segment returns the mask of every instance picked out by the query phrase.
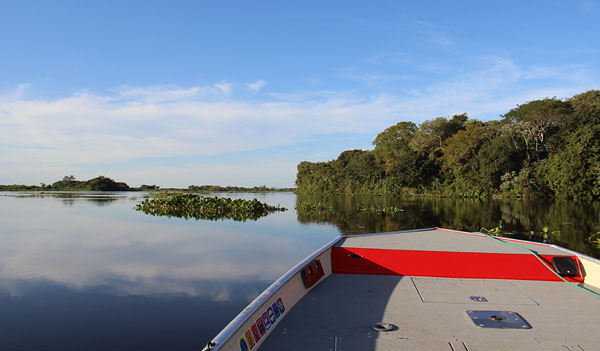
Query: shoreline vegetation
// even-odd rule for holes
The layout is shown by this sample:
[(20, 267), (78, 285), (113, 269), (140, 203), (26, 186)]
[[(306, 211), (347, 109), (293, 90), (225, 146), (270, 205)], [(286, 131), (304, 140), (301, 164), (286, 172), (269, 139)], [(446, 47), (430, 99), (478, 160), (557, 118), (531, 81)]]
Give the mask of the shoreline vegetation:
[(191, 185), (187, 188), (162, 188), (156, 185), (142, 185), (139, 187), (131, 187), (123, 182), (118, 182), (110, 178), (104, 176), (100, 176), (84, 181), (76, 180), (74, 175), (62, 177), (63, 179), (51, 184), (40, 183), (40, 185), (0, 185), (0, 191), (140, 191), (153, 192), (157, 191), (168, 192), (181, 192), (210, 193), (223, 192), (230, 193), (241, 192), (250, 193), (273, 192), (293, 192), (296, 188), (270, 188), (265, 185), (252, 187), (229, 186), (211, 185)]
[(567, 198), (585, 200), (600, 199), (600, 90), (591, 90), (566, 99), (549, 98), (527, 102), (512, 109), (499, 119), (485, 122), (469, 118), (466, 113), (424, 121), (418, 125), (412, 122), (400, 122), (384, 130), (373, 140), (374, 150), (350, 150), (342, 152), (337, 159), (324, 162), (302, 161), (297, 167), (297, 194), (386, 195), (400, 197), (518, 198)]

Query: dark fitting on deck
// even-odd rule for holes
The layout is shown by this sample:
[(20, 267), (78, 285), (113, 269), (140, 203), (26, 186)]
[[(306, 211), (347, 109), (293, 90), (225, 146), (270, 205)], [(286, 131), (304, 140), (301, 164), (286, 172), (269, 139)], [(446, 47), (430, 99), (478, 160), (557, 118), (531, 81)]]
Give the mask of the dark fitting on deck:
[(552, 258), (552, 263), (554, 268), (556, 272), (562, 276), (578, 276), (579, 274), (578, 268), (576, 262), (572, 257), (564, 256), (556, 256)]

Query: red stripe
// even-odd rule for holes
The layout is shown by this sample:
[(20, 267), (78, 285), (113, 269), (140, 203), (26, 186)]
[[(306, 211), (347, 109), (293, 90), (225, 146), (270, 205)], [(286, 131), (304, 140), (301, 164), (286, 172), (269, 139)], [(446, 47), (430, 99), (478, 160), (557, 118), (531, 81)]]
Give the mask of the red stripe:
[[(562, 281), (546, 267), (532, 254), (481, 253), (463, 252), (424, 251), (337, 247), (332, 248), (332, 267), (334, 273), (351, 274), (368, 274), (418, 276), (456, 278), (503, 279), (557, 281)], [(553, 256), (540, 255), (550, 267)], [(583, 282), (583, 276), (565, 278), (574, 282)], [(577, 263), (580, 268), (577, 257), (571, 256)], [(359, 258), (355, 258), (358, 254)]]

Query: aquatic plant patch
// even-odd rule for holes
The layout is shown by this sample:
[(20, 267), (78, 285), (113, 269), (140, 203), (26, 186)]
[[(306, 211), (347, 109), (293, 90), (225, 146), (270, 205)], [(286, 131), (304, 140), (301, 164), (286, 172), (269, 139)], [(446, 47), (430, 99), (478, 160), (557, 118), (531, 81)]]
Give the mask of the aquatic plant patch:
[(173, 217), (215, 220), (222, 219), (232, 219), (237, 221), (256, 220), (273, 212), (286, 211), (286, 207), (276, 206), (272, 206), (261, 202), (256, 199), (250, 200), (225, 198), (223, 197), (206, 197), (196, 194), (189, 194), (177, 193), (145, 200), (136, 205), (136, 210), (153, 215)]

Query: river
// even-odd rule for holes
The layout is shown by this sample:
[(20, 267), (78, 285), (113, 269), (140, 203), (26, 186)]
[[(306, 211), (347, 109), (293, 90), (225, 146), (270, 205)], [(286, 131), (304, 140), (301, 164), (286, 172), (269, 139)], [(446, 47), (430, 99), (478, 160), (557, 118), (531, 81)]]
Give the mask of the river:
[[(377, 197), (298, 197), (293, 193), (232, 194), (218, 195), (248, 199), (256, 198), (266, 203), (288, 207), (288, 211), (274, 213), (255, 221), (238, 222), (229, 220), (212, 221), (149, 216), (133, 209), (144, 193), (89, 193), (41, 195), (37, 193), (0, 193), (0, 346), (1, 350), (199, 350), (259, 293), (300, 260), (340, 234), (368, 233), (437, 226), (465, 230), (497, 227), (501, 219), (503, 231), (516, 232), (518, 237), (535, 240), (545, 240), (600, 258), (600, 251), (588, 238), (590, 234), (600, 231), (600, 205), (596, 203), (516, 201), (497, 201), (434, 199), (416, 199), (406, 200)], [(304, 202), (324, 204), (321, 210), (297, 213), (295, 206)], [(377, 208), (388, 208), (388, 213), (380, 212)]]

